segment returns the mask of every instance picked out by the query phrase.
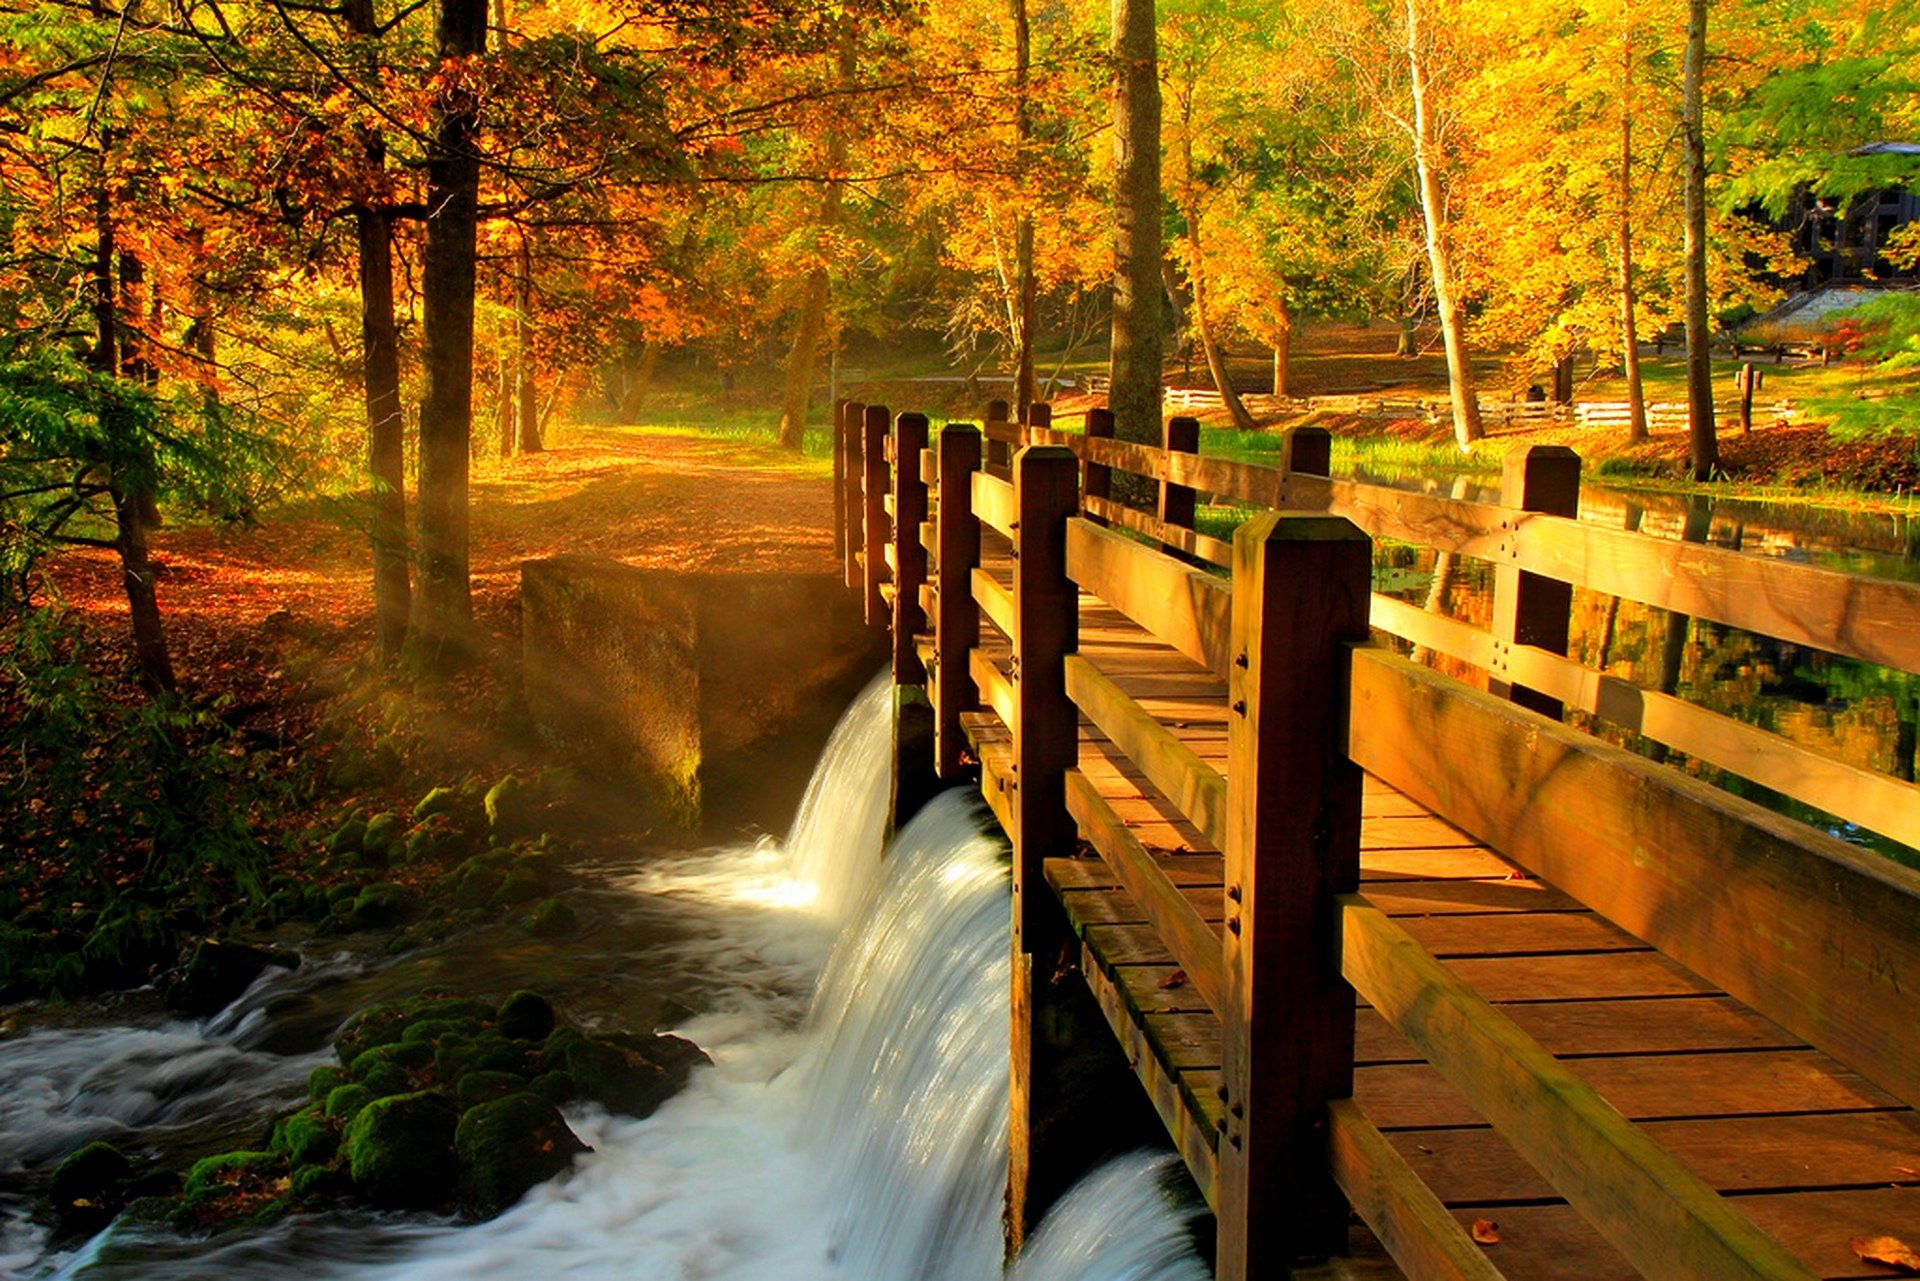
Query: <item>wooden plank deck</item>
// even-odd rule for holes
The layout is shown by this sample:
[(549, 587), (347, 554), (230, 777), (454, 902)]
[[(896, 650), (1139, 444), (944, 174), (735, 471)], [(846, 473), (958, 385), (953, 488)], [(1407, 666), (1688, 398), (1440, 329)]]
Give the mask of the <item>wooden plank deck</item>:
[[(1367, 778), (1362, 835), (1362, 889), (1370, 900), (1814, 1272), (1830, 1279), (1891, 1275), (1855, 1257), (1850, 1239), (1886, 1235), (1920, 1241), (1920, 1119), (1903, 1104), (1552, 887), (1514, 866), (1374, 778)], [(1354, 1098), (1460, 1221), (1494, 1220), (1501, 1238), (1488, 1255), (1507, 1276), (1594, 1281), (1637, 1275), (1382, 1018), (1360, 1009)], [(1145, 924), (1145, 916), (1098, 857), (1049, 860), (1046, 874), (1081, 939), (1080, 966), (1203, 1191), (1209, 1192), (1220, 1123), (1220, 1024)], [(1215, 769), (1228, 768), (1225, 684), (1099, 601), (1082, 596), (1079, 651)], [(1201, 834), (1083, 719), (1078, 767), (1209, 923), (1223, 920), (1222, 859)], [(981, 712), (965, 719), (989, 800), (1004, 802), (1010, 747), (998, 718)], [(983, 547), (983, 569), (1003, 585), (1009, 581), (1006, 541), (992, 535)], [(1004, 674), (1006, 639), (983, 625), (982, 647)]]

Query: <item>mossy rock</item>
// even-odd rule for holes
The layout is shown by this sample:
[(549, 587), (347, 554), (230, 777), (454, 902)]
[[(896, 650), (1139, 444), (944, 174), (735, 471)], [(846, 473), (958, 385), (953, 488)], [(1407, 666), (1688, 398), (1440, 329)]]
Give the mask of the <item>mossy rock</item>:
[(555, 1009), (546, 998), (530, 990), (520, 990), (511, 994), (500, 1003), (495, 1020), (499, 1034), (512, 1040), (543, 1041), (551, 1034), (556, 1024)]
[(299, 963), (298, 957), (291, 953), (215, 938), (206, 938), (199, 943), (175, 980), (167, 986), (165, 1000), (170, 1009), (196, 1017), (206, 1017), (219, 1012), (246, 991), (260, 974), (270, 967), (295, 968)]
[(561, 1024), (555, 1028), (543, 1042), (538, 1057), (539, 1065), (542, 1071), (550, 1072), (565, 1069), (567, 1054), (571, 1047), (587, 1039), (584, 1033), (571, 1025)]
[(235, 1151), (208, 1157), (193, 1164), (182, 1187), (180, 1217), (201, 1224), (221, 1224), (263, 1216), (273, 1217), (275, 1203), (280, 1202), (288, 1188), (285, 1183), (286, 1162), (280, 1154), (269, 1151)]
[(401, 1039), (402, 1043), (421, 1043), (430, 1045), (449, 1035), (471, 1037), (480, 1031), (483, 1025), (476, 1019), (463, 1019), (427, 1018), (407, 1025)]
[(377, 1063), (360, 1078), (362, 1083), (378, 1100), (415, 1091), (415, 1083), (407, 1071), (394, 1063), (383, 1060)]
[(643, 1118), (652, 1114), (675, 1090), (676, 1084), (664, 1069), (641, 1055), (605, 1040), (584, 1038), (568, 1047), (565, 1056), (566, 1069), (574, 1078), (580, 1096), (613, 1111)]
[(471, 1108), (459, 1120), (454, 1139), (458, 1171), (458, 1190), (461, 1201), (479, 1214), (495, 1215), (520, 1199), (529, 1189), (566, 1170), (576, 1155), (591, 1150), (574, 1135), (553, 1104), (531, 1093), (521, 1092)]
[(494, 868), (476, 860), (470, 860), (456, 872), (452, 901), (456, 909), (478, 909), (486, 907), (505, 881), (505, 875)]
[(128, 1186), (135, 1178), (136, 1168), (131, 1159), (109, 1142), (95, 1141), (84, 1145), (61, 1160), (52, 1174), (49, 1187), (49, 1198), (56, 1217), (66, 1229), (77, 1231), (91, 1231), (111, 1220), (126, 1200)]
[(324, 1103), (324, 1112), (327, 1117), (349, 1123), (368, 1103), (374, 1102), (375, 1095), (365, 1084), (353, 1083), (338, 1087), (329, 1093)]
[(457, 858), (467, 853), (471, 847), (471, 839), (444, 815), (436, 815), (417, 825), (406, 835), (402, 858), (409, 865), (427, 862), (443, 862)]
[(481, 1070), (469, 1072), (458, 1079), (456, 1090), (457, 1102), (462, 1111), (528, 1089), (528, 1081), (517, 1073)]
[(528, 1082), (527, 1089), (558, 1107), (578, 1097), (578, 1088), (570, 1073), (563, 1071), (551, 1071), (540, 1074)]
[(309, 1097), (314, 1101), (323, 1103), (333, 1090), (352, 1081), (349, 1074), (341, 1068), (330, 1065), (323, 1065), (315, 1068), (309, 1075), (308, 1082)]
[(365, 818), (357, 813), (349, 816), (327, 839), (326, 845), (330, 854), (337, 856), (348, 855), (360, 851), (363, 847), (368, 824)]
[(439, 1039), (434, 1046), (434, 1061), (436, 1078), (441, 1081), (452, 1081), (473, 1070), (476, 1053), (471, 1036), (448, 1035)]
[(435, 819), (454, 820), (461, 816), (463, 811), (471, 811), (471, 802), (463, 800), (461, 793), (453, 787), (440, 786), (432, 789), (412, 808), (412, 819), (416, 825)]
[(413, 896), (401, 886), (383, 882), (366, 886), (355, 898), (352, 908), (352, 921), (358, 928), (379, 928), (400, 924), (414, 909)]
[(347, 1194), (352, 1188), (351, 1179), (347, 1171), (325, 1164), (315, 1164), (297, 1168), (292, 1175), (290, 1190), (295, 1199), (306, 1200)]
[(304, 891), (302, 897), (302, 913), (309, 922), (317, 923), (327, 919), (333, 904), (326, 886), (310, 885)]
[(579, 924), (577, 915), (569, 905), (559, 899), (548, 898), (535, 902), (529, 910), (523, 925), (534, 936), (544, 938), (556, 938), (568, 936), (576, 932)]
[(488, 1032), (475, 1037), (471, 1045), (471, 1055), (467, 1070), (503, 1071), (526, 1075), (538, 1066), (537, 1055), (526, 1043), (509, 1040), (497, 1032)]
[(532, 902), (540, 898), (545, 891), (538, 879), (518, 868), (508, 872), (500, 887), (492, 896), (491, 904), (497, 907), (508, 907)]
[(405, 1031), (409, 1012), (401, 1005), (378, 1005), (359, 1012), (350, 1019), (336, 1036), (334, 1046), (336, 1053), (343, 1065), (350, 1064), (369, 1048), (397, 1041)]
[(403, 837), (404, 828), (399, 815), (392, 812), (384, 812), (369, 818), (362, 837), (361, 852), (367, 857), (384, 863), (390, 859)]
[(545, 789), (509, 773), (486, 792), (483, 804), (490, 830), (496, 839), (508, 841), (537, 834), (541, 830), (543, 814), (546, 807)]
[(438, 1091), (422, 1091), (378, 1099), (366, 1106), (347, 1127), (343, 1142), (355, 1191), (376, 1206), (391, 1208), (423, 1208), (443, 1204), (453, 1191), (456, 1174), (453, 1143), (459, 1117), (454, 1103)]
[(322, 1164), (332, 1160), (339, 1148), (339, 1134), (320, 1111), (309, 1109), (284, 1118), (276, 1126), (269, 1146), (271, 1150), (284, 1155), (292, 1166)]

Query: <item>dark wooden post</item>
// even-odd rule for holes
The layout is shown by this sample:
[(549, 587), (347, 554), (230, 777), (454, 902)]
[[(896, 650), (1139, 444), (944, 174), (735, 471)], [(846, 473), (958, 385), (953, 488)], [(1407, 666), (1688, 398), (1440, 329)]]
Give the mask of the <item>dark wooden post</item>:
[(846, 402), (844, 398), (833, 401), (830, 432), (833, 471), (834, 535), (835, 554), (844, 566), (847, 558), (848, 536), (845, 494), (847, 471), (844, 427)]
[(1014, 579), (1015, 634), (1012, 641), (1014, 813), (1013, 848), (1012, 1012), (1008, 1226), (1010, 1248), (1016, 1253), (1030, 1224), (1030, 1191), (1055, 1181), (1034, 1171), (1038, 1161), (1073, 1155), (1036, 1152), (1033, 1141), (1034, 1087), (1046, 1068), (1035, 1065), (1035, 966), (1050, 967), (1064, 939), (1059, 910), (1049, 901), (1042, 870), (1045, 858), (1071, 856), (1077, 845), (1077, 828), (1065, 805), (1065, 772), (1077, 759), (1079, 718), (1064, 688), (1064, 657), (1077, 648), (1078, 591), (1066, 575), (1066, 526), (1078, 503), (1078, 459), (1062, 447), (1027, 447), (1014, 456), (1017, 539)]
[(986, 416), (986, 464), (992, 467), (1005, 467), (1009, 465), (1012, 449), (1006, 441), (993, 439), (993, 430), (996, 425), (1003, 425), (1009, 422), (1009, 406), (1006, 400), (997, 399), (990, 401)]
[[(1158, 517), (1163, 523), (1187, 530), (1194, 529), (1196, 504), (1195, 491), (1190, 487), (1173, 484), (1164, 480), (1159, 483)], [(1197, 418), (1183, 416), (1167, 419), (1163, 428), (1163, 447), (1168, 451), (1197, 455), (1199, 450), (1199, 424)], [(1190, 560), (1173, 545), (1163, 544), (1162, 551)]]
[(865, 406), (861, 402), (847, 401), (843, 406), (836, 428), (837, 445), (836, 454), (841, 460), (843, 484), (839, 492), (839, 501), (842, 511), (841, 520), (846, 533), (843, 549), (845, 579), (847, 587), (858, 590), (863, 586), (864, 579), (858, 556), (864, 545), (863, 504), (861, 497), (864, 477), (861, 429)]
[(885, 548), (888, 534), (884, 498), (889, 487), (888, 464), (885, 453), (889, 424), (889, 411), (884, 405), (864, 406), (862, 428), (863, 496), (865, 619), (870, 626), (884, 626), (890, 621), (879, 587), (886, 577)]
[[(1108, 500), (1111, 496), (1111, 468), (1105, 465), (1088, 461), (1083, 463), (1082, 478), (1084, 498)], [(1114, 439), (1114, 417), (1109, 409), (1103, 407), (1088, 410), (1085, 423), (1085, 435), (1090, 439)], [(1105, 518), (1089, 517), (1102, 525), (1108, 524)]]
[(980, 432), (973, 425), (948, 423), (938, 435), (937, 452), (935, 675), (936, 752), (937, 772), (943, 780), (959, 776), (966, 742), (960, 723), (960, 714), (979, 708), (979, 697), (970, 670), (970, 653), (979, 642), (979, 608), (971, 593), (971, 575), (980, 558), (980, 530), (972, 511), (972, 474), (980, 468), (982, 453)]
[(1342, 977), (1335, 896), (1358, 888), (1361, 773), (1346, 754), (1350, 644), (1368, 638), (1370, 544), (1363, 532), (1342, 517), (1267, 513), (1239, 528), (1234, 543), (1225, 909), (1222, 1092), (1227, 1116), (1219, 1147), (1217, 1276), (1228, 1281), (1284, 1275), (1290, 1262), (1345, 1252), (1348, 1209), (1329, 1172), (1327, 1103), (1351, 1095), (1356, 995)]
[[(1568, 583), (1521, 571), (1508, 562), (1496, 562), (1491, 631), (1498, 643), (1494, 671), (1490, 674), (1489, 691), (1557, 720), (1562, 714), (1562, 703), (1539, 692), (1516, 686), (1504, 678), (1504, 654), (1515, 645), (1530, 645), (1562, 655), (1567, 653), (1572, 590)], [(1502, 504), (1524, 510), (1568, 517), (1577, 516), (1580, 469), (1579, 455), (1564, 446), (1537, 445), (1510, 449), (1504, 460)]]
[[(1052, 408), (1049, 402), (1036, 402), (1028, 406), (1025, 422), (1026, 427), (1046, 430), (1051, 428), (1052, 420)], [(1023, 432), (1023, 440), (1031, 443), (1032, 437)]]
[(1331, 476), (1331, 434), (1326, 428), (1317, 426), (1299, 426), (1286, 430), (1282, 454), (1283, 470), (1315, 476)]
[(1755, 395), (1763, 383), (1764, 375), (1757, 366), (1750, 362), (1743, 364), (1736, 378), (1736, 387), (1740, 394), (1740, 422), (1742, 434), (1751, 433), (1753, 421), (1753, 403)]
[(920, 587), (926, 580), (926, 550), (921, 539), (921, 527), (928, 511), (928, 491), (920, 469), (921, 453), (927, 446), (929, 427), (926, 416), (916, 413), (901, 413), (895, 422), (894, 437), (895, 446), (893, 538), (895, 555), (893, 620), (893, 681), (898, 685), (924, 685), (927, 674), (915, 650), (915, 639), (927, 628), (927, 618), (920, 602)]

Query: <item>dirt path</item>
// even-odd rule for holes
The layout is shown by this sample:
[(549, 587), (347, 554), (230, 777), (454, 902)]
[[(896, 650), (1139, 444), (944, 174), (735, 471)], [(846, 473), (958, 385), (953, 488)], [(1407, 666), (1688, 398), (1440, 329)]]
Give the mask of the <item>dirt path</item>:
[[(517, 630), (518, 563), (566, 553), (605, 555), (636, 564), (739, 572), (826, 569), (832, 566), (830, 486), (815, 465), (795, 463), (765, 447), (691, 434), (575, 427), (549, 452), (479, 466), (472, 487), (472, 568), (476, 618), (485, 629), (508, 640)], [(191, 688), (217, 688), (242, 675), (233, 668), (260, 666), (262, 642), (295, 631), (331, 650), (366, 649), (372, 642), (369, 551), (351, 505), (314, 503), (301, 513), (270, 516), (255, 528), (194, 525), (162, 529), (153, 540), (163, 570), (159, 592), (180, 679)], [(124, 652), (127, 606), (110, 553), (69, 554), (55, 566), (54, 579), (110, 653)], [(267, 665), (256, 675), (270, 684), (278, 675)]]

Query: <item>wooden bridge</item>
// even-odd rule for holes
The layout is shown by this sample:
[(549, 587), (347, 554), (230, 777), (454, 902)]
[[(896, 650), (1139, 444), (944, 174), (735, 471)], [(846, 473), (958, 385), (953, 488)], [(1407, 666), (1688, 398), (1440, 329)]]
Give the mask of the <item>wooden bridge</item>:
[[(1920, 875), (1562, 723), (1573, 708), (1910, 845), (1920, 839), (1920, 789), (1582, 666), (1565, 655), (1573, 584), (1890, 667), (1920, 671), (1920, 588), (1577, 522), (1578, 458), (1540, 446), (1508, 457), (1501, 505), (1477, 504), (1330, 480), (1326, 434), (1296, 430), (1277, 468), (1199, 457), (1179, 424), (1171, 450), (1117, 442), (1101, 409), (1076, 433), (992, 420), (981, 430), (851, 403), (839, 411), (835, 470), (848, 583), (895, 640), (897, 792), (976, 776), (1013, 847), (1014, 963), (1009, 1231), (1014, 1247), (1072, 1154), (1050, 1150), (1036, 1105), (1060, 1048), (1034, 1011), (1077, 969), (1213, 1211), (1219, 1276), (1827, 1278), (1899, 1275), (1862, 1257), (1875, 1238), (1920, 1238)], [(1414, 543), (1494, 565), (1493, 626), (1485, 631), (1371, 591), (1371, 538)], [(1225, 543), (1193, 530), (1196, 490), (1260, 510)], [(1405, 657), (1411, 645), (1483, 670), (1483, 689)]]

